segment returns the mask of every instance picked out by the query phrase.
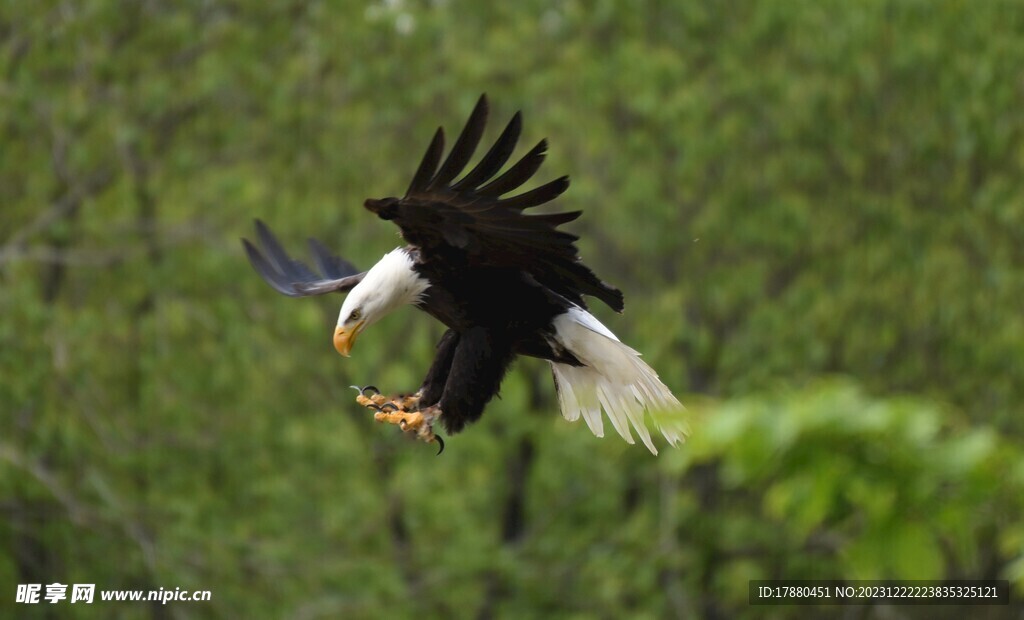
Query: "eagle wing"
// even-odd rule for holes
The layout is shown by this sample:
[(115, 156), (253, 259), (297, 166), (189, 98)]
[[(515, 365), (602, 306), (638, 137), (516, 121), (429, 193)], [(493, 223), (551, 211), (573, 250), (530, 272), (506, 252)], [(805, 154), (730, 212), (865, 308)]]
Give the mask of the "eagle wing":
[(523, 210), (552, 201), (569, 187), (569, 179), (565, 176), (515, 196), (502, 197), (523, 185), (536, 173), (545, 156), (547, 144), (543, 139), (524, 156), (501, 174), (497, 174), (509, 159), (517, 143), (522, 127), (521, 114), (517, 112), (494, 144), (472, 169), (456, 181), (471, 159), (482, 137), (488, 114), (487, 96), (481, 97), (443, 164), (444, 131), (438, 128), (412, 180), (404, 198), (368, 199), (364, 206), (383, 219), (395, 222), (407, 242), (419, 249), (422, 262), (451, 262), (453, 270), (461, 265), (517, 268), (527, 272), (538, 282), (583, 307), (583, 295), (595, 296), (619, 312), (624, 305), (622, 292), (603, 282), (580, 260), (575, 242), (579, 237), (557, 229), (559, 225), (575, 220), (582, 211), (527, 215)]
[(314, 271), (304, 263), (290, 257), (270, 230), (263, 222), (257, 219), (254, 224), (262, 251), (248, 239), (241, 239), (250, 262), (259, 275), (273, 288), (284, 295), (299, 297), (349, 291), (363, 279), (365, 272), (359, 272), (351, 263), (333, 254), (316, 239), (310, 238), (308, 242), (316, 266), (320, 273)]

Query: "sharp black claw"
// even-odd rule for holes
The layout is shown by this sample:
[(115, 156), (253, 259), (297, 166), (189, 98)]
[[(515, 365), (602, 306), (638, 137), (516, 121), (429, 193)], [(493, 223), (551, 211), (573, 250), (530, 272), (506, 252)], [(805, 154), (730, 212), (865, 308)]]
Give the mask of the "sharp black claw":
[(438, 435), (435, 435), (435, 439), (439, 445), (439, 449), (436, 455), (437, 456), (438, 456), (444, 451), (445, 447), (445, 443), (443, 439)]
[(377, 405), (373, 403), (370, 403), (365, 406), (368, 408), (370, 408), (383, 413), (384, 409), (380, 406)]
[(363, 396), (367, 396), (366, 392), (371, 390), (373, 394), (376, 395), (381, 393), (377, 387), (373, 385), (368, 385), (361, 388), (359, 388), (360, 392)]
[(378, 408), (382, 411), (400, 411), (400, 408), (396, 405), (390, 402), (387, 402)]
[(348, 386), (361, 394), (362, 392), (361, 388), (359, 386), (355, 385)]

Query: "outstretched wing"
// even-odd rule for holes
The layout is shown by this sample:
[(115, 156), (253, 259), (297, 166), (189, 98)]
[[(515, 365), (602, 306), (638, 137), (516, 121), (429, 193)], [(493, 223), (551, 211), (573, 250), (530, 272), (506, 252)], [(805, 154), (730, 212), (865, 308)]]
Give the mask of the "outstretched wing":
[(360, 273), (352, 264), (332, 254), (317, 239), (309, 238), (310, 250), (320, 275), (302, 262), (291, 258), (284, 250), (276, 238), (265, 224), (257, 219), (255, 225), (257, 236), (261, 249), (243, 237), (242, 242), (250, 262), (259, 275), (272, 287), (280, 293), (294, 297), (319, 295), (335, 292), (348, 292), (364, 278), (365, 272)]
[(487, 96), (481, 96), (466, 125), (444, 162), (440, 164), (444, 145), (443, 128), (438, 129), (404, 197), (366, 200), (365, 206), (383, 219), (395, 221), (407, 242), (419, 248), (423, 262), (456, 260), (478, 266), (512, 267), (522, 269), (543, 285), (578, 304), (583, 305), (582, 295), (596, 296), (618, 312), (623, 309), (623, 296), (619, 290), (603, 282), (580, 261), (575, 243), (579, 237), (557, 229), (559, 225), (574, 220), (581, 215), (580, 211), (535, 215), (524, 215), (525, 209), (549, 202), (565, 191), (570, 183), (565, 176), (515, 196), (502, 198), (526, 183), (537, 171), (545, 156), (547, 144), (544, 139), (503, 173), (495, 177), (512, 155), (521, 131), (521, 115), (516, 113), (495, 143), (473, 168), (458, 181), (454, 181), (470, 161), (482, 137), (488, 114)]

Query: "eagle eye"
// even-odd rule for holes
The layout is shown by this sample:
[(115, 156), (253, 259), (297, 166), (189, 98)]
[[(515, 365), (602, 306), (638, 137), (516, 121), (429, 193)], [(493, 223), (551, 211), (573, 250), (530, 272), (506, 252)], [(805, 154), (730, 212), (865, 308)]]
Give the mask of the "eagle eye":
[(349, 322), (359, 320), (361, 317), (361, 310), (357, 308), (350, 313), (348, 320)]

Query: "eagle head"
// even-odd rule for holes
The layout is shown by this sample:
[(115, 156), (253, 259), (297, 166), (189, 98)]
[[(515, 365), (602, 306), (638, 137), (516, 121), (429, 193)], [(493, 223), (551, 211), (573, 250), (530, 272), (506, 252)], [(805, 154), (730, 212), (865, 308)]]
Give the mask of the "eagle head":
[(341, 308), (333, 340), (336, 350), (343, 356), (349, 356), (356, 339), (363, 330), (402, 305), (418, 303), (430, 283), (414, 270), (414, 260), (404, 248), (397, 248), (385, 256), (369, 270), (361, 282), (352, 289)]

